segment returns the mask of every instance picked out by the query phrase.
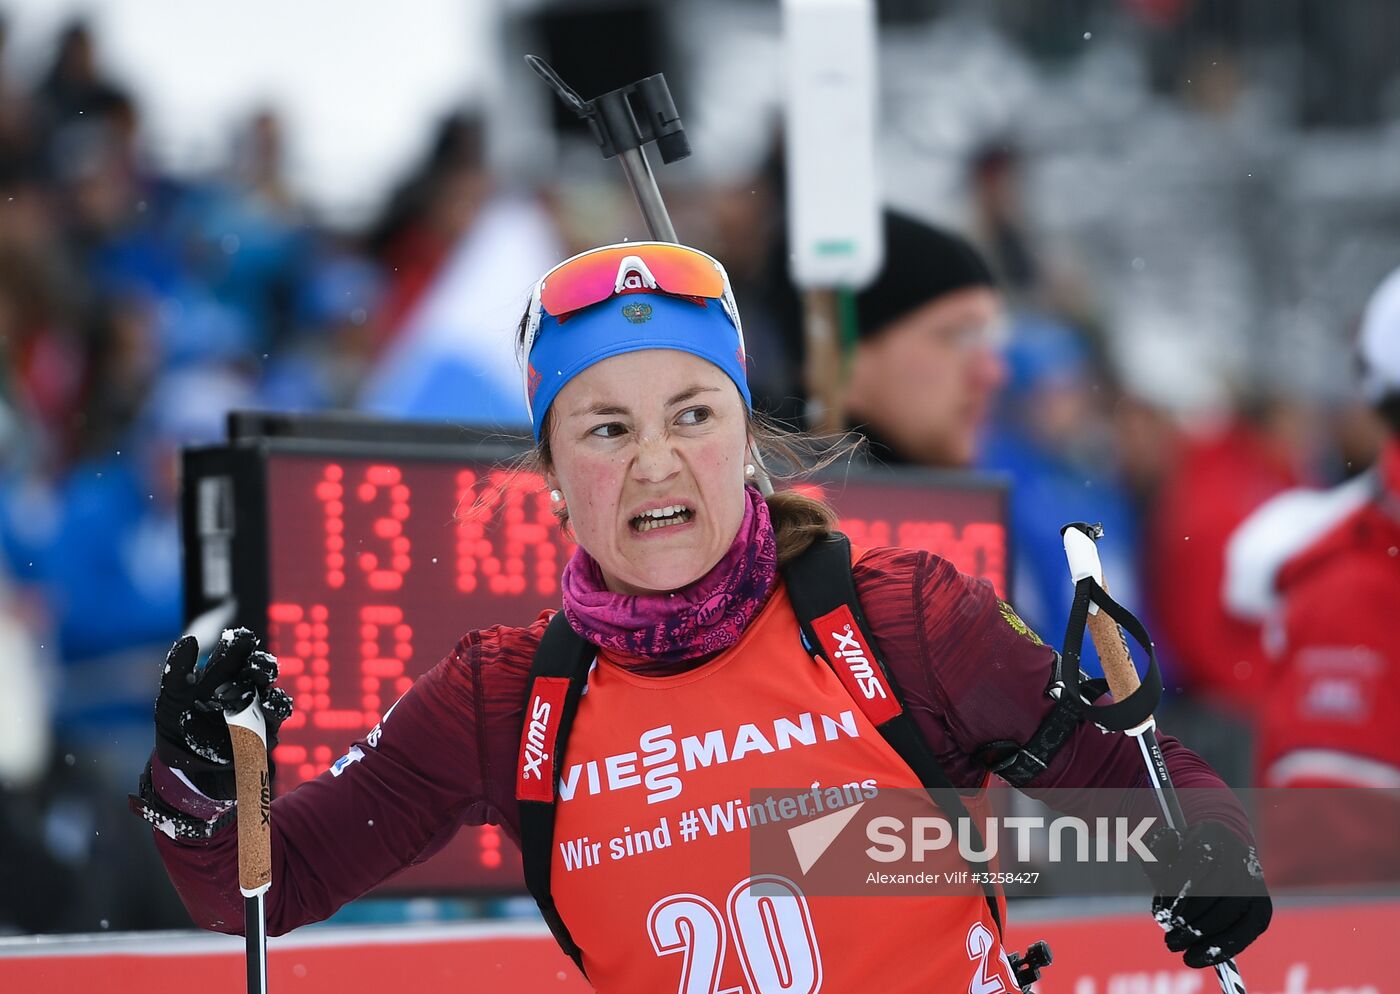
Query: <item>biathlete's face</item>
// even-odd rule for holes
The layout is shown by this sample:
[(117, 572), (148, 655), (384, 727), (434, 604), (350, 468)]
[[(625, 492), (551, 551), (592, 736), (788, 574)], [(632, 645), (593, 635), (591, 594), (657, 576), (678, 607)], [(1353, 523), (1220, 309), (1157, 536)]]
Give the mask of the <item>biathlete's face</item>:
[(744, 402), (728, 375), (702, 358), (675, 350), (648, 349), (612, 357), (593, 365), (566, 383), (551, 405), (549, 486), (562, 490), (575, 538), (600, 566), (609, 589), (628, 594), (667, 592), (683, 587), (707, 573), (729, 549), (742, 521), (748, 436)]

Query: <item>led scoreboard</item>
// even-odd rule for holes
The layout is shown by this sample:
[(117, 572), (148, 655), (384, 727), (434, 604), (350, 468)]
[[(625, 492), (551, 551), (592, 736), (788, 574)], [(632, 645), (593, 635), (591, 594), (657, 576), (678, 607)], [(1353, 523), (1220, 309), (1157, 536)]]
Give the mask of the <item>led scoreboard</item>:
[[(282, 685), (295, 698), (295, 712), (282, 726), (276, 751), (278, 794), (320, 774), (376, 725), (384, 711), (473, 628), (529, 623), (544, 609), (559, 607), (559, 576), (574, 547), (555, 522), (542, 478), (510, 467), (522, 450), (517, 444), (465, 428), (349, 417), (234, 413), (225, 445), (186, 450), (183, 457), (182, 526), (187, 618), (231, 601), (237, 622), (257, 631), (279, 659)], [(814, 479), (801, 487), (830, 501), (839, 511), (842, 528), (858, 546), (896, 545), (933, 551), (1006, 593), (1009, 557), (1004, 486), (999, 480), (958, 473), (862, 469)], [(464, 829), (441, 853), (396, 877), (387, 887), (401, 891), (521, 891), (519, 854), (496, 827)]]

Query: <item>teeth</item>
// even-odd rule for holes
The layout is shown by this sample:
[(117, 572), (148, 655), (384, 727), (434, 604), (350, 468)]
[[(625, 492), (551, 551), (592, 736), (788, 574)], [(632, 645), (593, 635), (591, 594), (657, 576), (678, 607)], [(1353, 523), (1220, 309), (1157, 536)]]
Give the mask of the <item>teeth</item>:
[(676, 524), (683, 523), (686, 519), (678, 516), (678, 517), (661, 520), (649, 519), (643, 520), (637, 527), (638, 532), (645, 532), (670, 526)]
[(640, 533), (675, 524), (684, 523), (690, 520), (693, 515), (689, 508), (683, 505), (671, 505), (666, 507), (658, 508), (643, 512), (633, 519), (634, 526)]

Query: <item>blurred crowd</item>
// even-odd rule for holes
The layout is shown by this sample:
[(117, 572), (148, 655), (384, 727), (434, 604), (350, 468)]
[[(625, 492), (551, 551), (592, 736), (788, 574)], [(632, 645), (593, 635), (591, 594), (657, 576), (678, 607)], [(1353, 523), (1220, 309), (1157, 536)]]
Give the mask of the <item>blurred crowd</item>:
[(281, 124), (273, 111), (253, 110), (231, 143), (226, 168), (215, 175), (180, 180), (154, 169), (143, 152), (141, 107), (128, 90), (102, 72), (97, 40), (82, 22), (64, 29), (47, 70), (25, 87), (10, 70), (0, 21), (0, 550), (0, 640), (4, 720), (0, 720), (0, 847), (7, 853), (0, 927), (42, 930), (153, 925), (178, 920), (130, 884), (141, 877), (136, 854), (148, 848), (117, 803), (144, 763), (156, 664), (182, 621), (177, 448), (222, 437), (224, 413), (235, 408), (319, 409), (349, 405), (386, 333), (412, 303), (474, 213), (480, 180), (478, 136), (463, 119), (445, 124), (430, 163), (401, 190), (372, 230), (345, 235), (316, 225), (283, 181)]
[[(157, 662), (181, 626), (177, 448), (219, 438), (228, 409), (323, 410), (353, 408), (389, 415), (509, 426), (522, 420), (509, 337), (531, 279), (574, 250), (638, 230), (632, 220), (596, 225), (597, 203), (561, 182), (526, 189), (489, 168), (484, 120), (467, 110), (439, 121), (424, 154), (370, 222), (351, 230), (319, 220), (286, 181), (284, 129), (274, 108), (250, 109), (216, 174), (168, 176), (146, 155), (141, 102), (102, 69), (99, 39), (81, 22), (64, 29), (45, 72), (23, 83), (7, 68), (4, 27), (0, 20), (0, 710), (0, 932), (172, 926), (185, 921), (173, 899), (124, 897), (155, 859), (139, 825), (113, 799), (132, 785), (148, 751)], [(1293, 486), (1334, 484), (1369, 467), (1384, 435), (1359, 398), (1320, 398), (1263, 378), (1220, 383), (1210, 402), (1186, 410), (1151, 389), (1153, 357), (1125, 364), (1114, 313), (1075, 246), (1046, 233), (1027, 174), (1032, 155), (1009, 133), (982, 141), (958, 162), (961, 219), (941, 232), (894, 212), (887, 217), (887, 257), (898, 282), (856, 297), (847, 423), (868, 435), (871, 460), (1010, 473), (1017, 611), (1050, 641), (1059, 642), (1070, 600), (1057, 526), (1076, 519), (1105, 523), (1105, 565), (1118, 598), (1143, 613), (1161, 648), (1170, 706), (1205, 737), (1181, 733), (1237, 785), (1251, 782), (1247, 732), (1269, 670), (1261, 620), (1229, 613), (1221, 596), (1228, 538), (1267, 499)], [(777, 143), (752, 171), (668, 190), (677, 230), (727, 264), (745, 323), (756, 402), (796, 426), (803, 414), (801, 305), (785, 269), (782, 153)], [(953, 286), (958, 308), (918, 281), (917, 267), (965, 237), (988, 269)], [(1346, 340), (1366, 303), (1358, 297), (1323, 317)], [(899, 386), (889, 373), (921, 363), (930, 371)], [(1163, 378), (1182, 360), (1162, 354)], [(605, 202), (629, 212), (625, 191)]]

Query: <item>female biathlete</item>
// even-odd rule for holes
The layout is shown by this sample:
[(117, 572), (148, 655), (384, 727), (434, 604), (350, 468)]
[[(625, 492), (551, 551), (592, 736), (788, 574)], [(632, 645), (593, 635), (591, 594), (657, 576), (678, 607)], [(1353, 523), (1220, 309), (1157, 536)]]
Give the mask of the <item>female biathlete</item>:
[[(991, 590), (933, 554), (888, 547), (849, 554), (826, 574), (852, 579), (855, 604), (837, 604), (804, 639), (793, 567), (835, 534), (835, 515), (826, 505), (789, 491), (763, 497), (753, 483), (760, 473), (739, 315), (722, 265), (700, 251), (671, 243), (628, 243), (591, 250), (558, 265), (536, 285), (518, 336), (539, 467), (579, 547), (562, 574), (562, 607), (527, 626), (472, 630), (338, 764), (271, 804), (273, 879), (267, 910), (271, 935), (316, 921), (442, 847), (462, 825), (499, 824), (533, 856), (545, 916), (600, 992), (1006, 992), (1017, 984), (1000, 944), (1000, 905), (979, 892), (842, 895), (803, 892), (804, 878), (756, 872), (746, 832), (681, 820), (748, 795), (751, 786), (789, 784), (817, 800), (826, 785), (913, 789), (928, 779), (877, 725), (898, 711), (918, 746), (971, 803), (988, 780), (987, 744), (1028, 744), (1013, 781), (1025, 789), (1146, 786), (1134, 743), (1083, 722), (1037, 738), (1059, 703), (1045, 692), (1057, 659)], [(193, 637), (171, 648), (155, 709), (156, 747), (134, 806), (156, 826), (155, 839), (176, 888), (198, 924), (222, 932), (241, 931), (229, 740), (221, 712), (259, 692), (273, 732), (292, 707), (275, 685), (276, 663), (245, 629), (225, 633), (202, 670)], [(1237, 954), (1267, 927), (1271, 909), (1243, 813), (1213, 771), (1173, 737), (1161, 743), (1176, 786), (1222, 788), (1186, 793), (1190, 831), (1154, 839), (1165, 895), (1154, 903), (1169, 946), (1197, 968)], [(536, 676), (531, 667), (552, 621), (554, 637)], [(586, 646), (582, 668), (557, 658)]]

